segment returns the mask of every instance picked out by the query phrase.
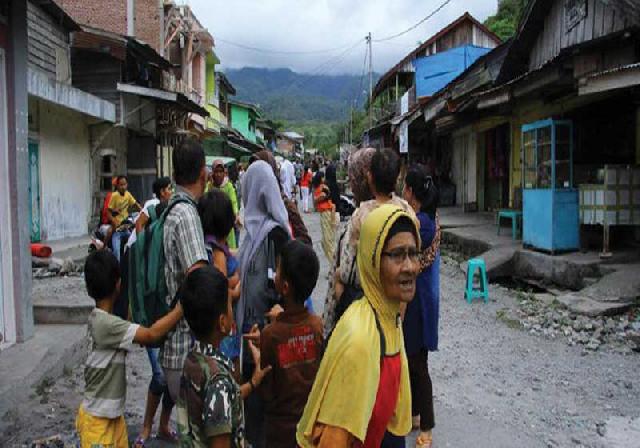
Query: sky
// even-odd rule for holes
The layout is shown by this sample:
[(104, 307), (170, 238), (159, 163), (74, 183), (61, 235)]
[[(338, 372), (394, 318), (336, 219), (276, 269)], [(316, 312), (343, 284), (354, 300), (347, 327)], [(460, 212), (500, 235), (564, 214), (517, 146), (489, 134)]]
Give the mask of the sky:
[[(261, 67), (274, 68), (287, 67), (297, 72), (323, 74), (362, 74), (365, 55), (365, 36), (371, 31), (373, 38), (373, 61), (374, 71), (384, 73), (419, 44), (467, 11), (481, 22), (497, 10), (497, 0), (452, 0), (430, 19), (409, 33), (387, 42), (375, 42), (375, 40), (393, 35), (409, 28), (438, 8), (446, 0), (181, 0), (189, 5), (202, 24), (213, 36), (216, 42), (215, 51), (221, 61), (222, 68)], [(322, 51), (314, 54), (276, 54), (243, 49), (231, 43), (258, 48), (287, 52)]]

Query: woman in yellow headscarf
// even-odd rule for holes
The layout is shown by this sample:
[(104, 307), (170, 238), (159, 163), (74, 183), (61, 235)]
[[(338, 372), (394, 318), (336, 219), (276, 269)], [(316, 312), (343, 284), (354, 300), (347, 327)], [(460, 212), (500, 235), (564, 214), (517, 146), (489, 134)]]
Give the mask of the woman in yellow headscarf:
[(331, 336), (302, 417), (297, 428), (296, 441), (302, 448), (315, 447), (380, 447), (386, 431), (394, 435), (405, 436), (411, 429), (411, 400), (407, 359), (405, 354), (400, 315), (400, 303), (411, 301), (415, 294), (415, 283), (419, 268), (418, 257), (420, 243), (418, 230), (412, 217), (400, 208), (392, 205), (383, 205), (369, 214), (362, 225), (356, 260), (365, 296), (351, 305), (341, 318)]

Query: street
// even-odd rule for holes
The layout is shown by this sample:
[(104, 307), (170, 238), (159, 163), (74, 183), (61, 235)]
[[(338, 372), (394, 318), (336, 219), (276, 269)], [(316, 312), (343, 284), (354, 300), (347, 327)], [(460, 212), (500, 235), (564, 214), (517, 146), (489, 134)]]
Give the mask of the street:
[[(434, 447), (600, 447), (640, 447), (640, 383), (637, 379), (638, 353), (620, 354), (606, 345), (591, 353), (578, 346), (569, 346), (564, 339), (548, 339), (509, 325), (497, 317), (503, 310), (517, 307), (517, 292), (491, 284), (489, 304), (476, 301), (471, 306), (463, 300), (464, 276), (457, 263), (445, 253), (441, 267), (440, 351), (429, 355), (435, 400), (436, 424), (434, 431)], [(18, 414), (14, 414), (15, 423), (11, 431), (0, 435), (0, 445), (8, 447), (28, 446), (33, 440), (58, 435), (66, 442), (74, 441), (74, 418), (83, 391), (82, 364), (66, 370), (66, 375), (52, 383), (41, 384)], [(139, 347), (127, 359), (128, 385), (126, 412), (130, 441), (135, 440), (142, 421), (150, 372), (146, 352)], [(326, 274), (328, 267), (320, 246), (320, 228), (318, 214), (304, 215), (317, 252), (322, 262), (319, 284), (313, 295), (316, 312), (321, 311), (327, 287)], [(83, 279), (74, 278), (74, 288), (84, 289)], [(168, 445), (154, 441), (146, 446), (157, 447)], [(413, 439), (406, 446), (413, 447)]]

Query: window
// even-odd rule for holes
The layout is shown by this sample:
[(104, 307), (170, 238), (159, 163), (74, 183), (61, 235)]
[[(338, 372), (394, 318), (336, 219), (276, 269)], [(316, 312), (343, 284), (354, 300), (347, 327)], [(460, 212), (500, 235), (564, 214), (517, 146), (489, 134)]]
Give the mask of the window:
[(115, 175), (116, 169), (116, 157), (115, 152), (112, 152), (112, 150), (103, 150), (100, 161), (100, 171), (99, 169), (100, 187), (101, 191), (112, 191), (112, 179)]

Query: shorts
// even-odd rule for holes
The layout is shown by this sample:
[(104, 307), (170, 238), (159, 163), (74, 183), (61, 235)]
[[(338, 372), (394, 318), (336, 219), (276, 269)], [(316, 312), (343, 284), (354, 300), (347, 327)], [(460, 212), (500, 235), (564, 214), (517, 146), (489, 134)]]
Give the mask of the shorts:
[(76, 429), (78, 433), (80, 441), (80, 448), (129, 448), (128, 440), (127, 427), (123, 416), (111, 419), (102, 417), (96, 417), (88, 413), (80, 406), (76, 420)]

